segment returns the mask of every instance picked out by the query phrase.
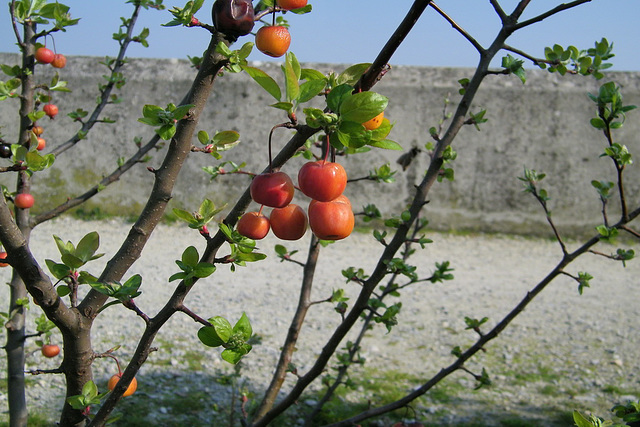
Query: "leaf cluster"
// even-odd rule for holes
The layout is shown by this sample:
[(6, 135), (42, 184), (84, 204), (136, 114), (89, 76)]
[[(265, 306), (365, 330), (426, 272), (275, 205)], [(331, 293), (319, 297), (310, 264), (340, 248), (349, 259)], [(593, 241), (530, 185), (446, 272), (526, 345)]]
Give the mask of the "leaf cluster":
[(169, 27), (181, 25), (188, 26), (192, 23), (191, 22), (194, 14), (203, 6), (204, 0), (194, 0), (192, 1), (188, 1), (183, 8), (175, 7), (168, 11), (173, 15), (173, 19), (169, 22), (162, 26)]
[(253, 334), (252, 327), (246, 313), (243, 314), (233, 327), (228, 320), (220, 316), (213, 317), (208, 320), (211, 325), (202, 327), (198, 332), (198, 337), (203, 344), (210, 347), (222, 347), (226, 349), (221, 352), (222, 359), (232, 364), (237, 364), (243, 356), (249, 353), (253, 346), (248, 342)]
[(56, 1), (55, 3), (47, 3), (47, 0), (19, 0), (15, 2), (15, 17), (19, 23), (23, 23), (30, 21), (43, 25), (49, 25), (53, 20), (53, 29), (49, 31), (66, 31), (66, 27), (76, 25), (80, 19), (72, 19), (69, 13), (70, 7)]
[(176, 263), (182, 271), (174, 274), (169, 278), (169, 282), (177, 280), (183, 280), (186, 286), (190, 286), (193, 284), (194, 278), (205, 278), (212, 274), (216, 268), (213, 264), (199, 261), (200, 258), (197, 250), (194, 246), (190, 246), (185, 249), (180, 260), (175, 260)]
[(158, 106), (148, 104), (143, 107), (143, 117), (138, 119), (139, 122), (152, 126), (159, 127), (154, 131), (164, 140), (170, 140), (174, 135), (176, 131), (176, 123), (187, 115), (190, 109), (195, 106), (191, 104), (183, 105), (176, 107), (173, 103), (168, 104), (166, 110)]
[(99, 247), (99, 236), (97, 232), (90, 232), (81, 239), (75, 247), (71, 241), (65, 242), (57, 236), (53, 236), (58, 249), (61, 255), (61, 264), (49, 259), (45, 260), (46, 265), (53, 276), (60, 281), (64, 281), (67, 285), (63, 285), (57, 287), (57, 292), (59, 296), (65, 296), (71, 293), (72, 289), (68, 285), (95, 284), (98, 279), (86, 271), (80, 271), (78, 270), (90, 261), (103, 257), (103, 253), (96, 253)]
[(190, 212), (180, 209), (174, 208), (173, 211), (174, 215), (179, 219), (186, 222), (190, 228), (200, 230), (215, 218), (215, 216), (224, 209), (226, 205), (216, 209), (214, 202), (205, 198), (199, 207), (197, 212), (190, 213)]

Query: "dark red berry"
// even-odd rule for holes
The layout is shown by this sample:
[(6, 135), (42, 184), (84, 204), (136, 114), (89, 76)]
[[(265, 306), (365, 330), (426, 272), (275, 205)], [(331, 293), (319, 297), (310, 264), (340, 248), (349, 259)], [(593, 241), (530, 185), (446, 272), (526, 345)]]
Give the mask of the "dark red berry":
[(213, 6), (212, 13), (213, 21), (216, 29), (224, 34), (235, 38), (249, 34), (253, 28), (254, 24), (254, 11), (252, 2), (249, 0), (216, 0)]

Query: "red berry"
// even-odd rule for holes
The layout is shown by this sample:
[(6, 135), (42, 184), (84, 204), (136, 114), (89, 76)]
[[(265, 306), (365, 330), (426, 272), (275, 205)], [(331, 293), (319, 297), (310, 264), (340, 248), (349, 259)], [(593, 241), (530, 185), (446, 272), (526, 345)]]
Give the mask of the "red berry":
[(276, 208), (272, 210), (270, 217), (271, 228), (274, 234), (279, 238), (283, 240), (297, 240), (303, 237), (306, 232), (308, 224), (307, 216), (302, 208), (295, 204), (290, 204), (282, 208)]
[(34, 204), (34, 198), (31, 194), (27, 193), (20, 193), (14, 198), (14, 202), (15, 206), (22, 209), (26, 209), (31, 208)]
[(51, 344), (47, 344), (42, 346), (41, 351), (44, 356), (50, 358), (57, 356), (60, 352), (60, 347), (57, 345)]
[[(0, 260), (3, 260), (7, 258), (7, 256), (8, 256), (6, 252), (2, 251), (1, 253), (0, 251)], [(7, 263), (0, 262), (0, 267), (7, 267), (10, 265)]]
[(291, 10), (301, 8), (307, 5), (307, 0), (277, 0), (277, 5), (283, 9), (287, 10)]
[(340, 240), (350, 235), (354, 227), (355, 220), (349, 199), (345, 195), (341, 195), (337, 198), (328, 202), (321, 202), (314, 200), (310, 203), (308, 211), (310, 226), (313, 232), (319, 239), (326, 240)]
[(295, 188), (291, 179), (285, 172), (276, 172), (274, 173), (266, 173), (255, 176), (250, 187), (250, 193), (253, 200), (257, 203), (271, 207), (280, 208), (289, 204), (293, 198)]
[(252, 30), (254, 25), (254, 9), (251, 0), (216, 0), (212, 9), (212, 18), (217, 31), (235, 38), (249, 34)]
[(43, 150), (46, 146), (46, 141), (44, 138), (40, 137), (38, 137), (37, 140), (38, 141), (37, 150), (39, 151)]
[(49, 49), (45, 47), (41, 47), (36, 50), (36, 51), (34, 56), (37, 61), (44, 64), (48, 64), (52, 62), (54, 60), (55, 54)]
[(268, 234), (270, 227), (270, 222), (267, 217), (258, 212), (247, 212), (239, 219), (237, 226), (237, 231), (244, 236), (254, 240), (259, 240), (264, 238)]
[(53, 119), (58, 113), (59, 109), (58, 108), (55, 104), (47, 104), (43, 107), (43, 111), (47, 114), (46, 115)]
[(345, 170), (340, 164), (331, 162), (319, 161), (314, 162), (309, 162), (302, 166), (298, 174), (298, 183), (300, 188), (303, 193), (312, 199), (325, 202), (333, 200), (343, 193), (347, 183), (347, 175)]

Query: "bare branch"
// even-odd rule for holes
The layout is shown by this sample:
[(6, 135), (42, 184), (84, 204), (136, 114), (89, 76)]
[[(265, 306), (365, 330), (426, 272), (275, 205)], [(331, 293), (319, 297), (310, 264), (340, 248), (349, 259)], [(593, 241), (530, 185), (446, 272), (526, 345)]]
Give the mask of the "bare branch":
[(546, 12), (528, 20), (518, 23), (514, 25), (513, 30), (516, 31), (524, 27), (534, 24), (543, 20), (551, 16), (563, 11), (580, 5), (589, 2), (593, 0), (575, 0), (568, 3), (563, 3), (552, 9)]
[(480, 43), (458, 24), (449, 16), (438, 6), (433, 2), (429, 5), (435, 10), (457, 31), (474, 46), (477, 51), (481, 54), (485, 50)]

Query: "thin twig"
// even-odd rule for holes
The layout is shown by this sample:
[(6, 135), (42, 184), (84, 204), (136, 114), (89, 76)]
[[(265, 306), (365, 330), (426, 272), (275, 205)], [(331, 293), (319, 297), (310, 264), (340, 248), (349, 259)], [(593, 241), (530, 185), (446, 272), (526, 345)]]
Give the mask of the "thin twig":
[(477, 51), (481, 54), (485, 50), (480, 43), (458, 24), (437, 5), (431, 1), (430, 6), (437, 12), (457, 31), (474, 46)]

